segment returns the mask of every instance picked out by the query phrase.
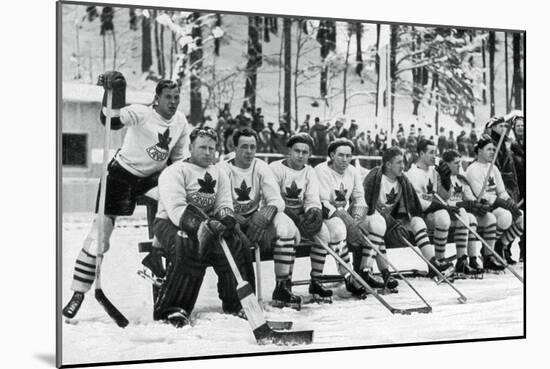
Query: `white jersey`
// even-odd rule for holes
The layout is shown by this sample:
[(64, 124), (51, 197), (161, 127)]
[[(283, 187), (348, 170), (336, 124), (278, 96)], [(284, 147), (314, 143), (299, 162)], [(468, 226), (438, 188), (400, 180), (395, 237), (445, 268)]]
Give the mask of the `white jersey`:
[(422, 169), (417, 166), (417, 164), (413, 164), (405, 174), (413, 186), (420, 200), (423, 212), (430, 206), (435, 194), (439, 189), (439, 176), (434, 166), (429, 166), (427, 170)]
[(159, 196), (157, 217), (164, 219), (170, 219), (174, 225), (179, 225), (180, 220), (183, 213), (189, 203), (203, 210), (207, 215), (212, 216), (222, 209), (227, 208), (233, 210), (233, 205), (231, 199), (230, 181), (226, 173), (215, 166), (211, 165), (206, 168), (201, 167), (186, 160), (172, 164), (162, 172), (159, 178)]
[(451, 185), (450, 194), (449, 198), (447, 202), (452, 206), (455, 206), (457, 202), (475, 200), (475, 196), (473, 194), (469, 184), (465, 182), (455, 175), (451, 175)]
[(350, 165), (346, 169), (343, 174), (339, 174), (328, 165), (328, 161), (319, 164), (315, 167), (315, 171), (320, 184), (319, 189), (320, 199), (322, 203), (329, 211), (330, 217), (336, 209), (348, 209), (352, 201), (354, 206), (363, 207), (367, 206), (360, 174), (357, 169)]
[[(484, 194), (482, 198), (486, 199), (492, 205), (498, 196), (503, 199), (507, 199), (510, 197), (506, 191), (499, 169), (495, 166), (493, 166), (491, 174), (488, 179)], [(485, 177), (488, 172), (490, 165), (490, 163), (483, 164), (477, 161), (473, 161), (466, 170), (466, 177), (476, 198), (481, 191)]]
[(402, 194), (402, 190), (398, 180), (396, 179), (393, 181), (387, 176), (384, 173), (381, 178), (380, 189), (379, 195), (376, 208), (382, 214), (390, 214), (399, 202), (401, 198)]
[(231, 183), (231, 196), (235, 213), (242, 215), (249, 215), (258, 209), (261, 205), (272, 205), (277, 207), (280, 212), (284, 211), (284, 203), (281, 197), (277, 183), (267, 163), (258, 159), (254, 159), (250, 167), (246, 169), (239, 168), (234, 163), (234, 158), (229, 161), (222, 161), (215, 165), (227, 174)]
[(321, 204), (319, 194), (319, 183), (315, 171), (310, 165), (305, 165), (304, 169), (298, 170), (293, 169), (285, 165), (287, 159), (277, 161), (273, 162), (269, 165), (274, 175), (280, 190), (280, 192), (285, 203), (286, 208), (297, 212), (298, 213), (304, 212), (312, 208), (316, 208), (321, 209)]
[(189, 126), (183, 113), (177, 111), (170, 120), (166, 120), (155, 111), (153, 107), (141, 105), (131, 105), (120, 109), (120, 121), (128, 128), (121, 148), (114, 157), (124, 168), (137, 177), (147, 177), (164, 169), (169, 157), (174, 162), (181, 160), (188, 156), (189, 136)]

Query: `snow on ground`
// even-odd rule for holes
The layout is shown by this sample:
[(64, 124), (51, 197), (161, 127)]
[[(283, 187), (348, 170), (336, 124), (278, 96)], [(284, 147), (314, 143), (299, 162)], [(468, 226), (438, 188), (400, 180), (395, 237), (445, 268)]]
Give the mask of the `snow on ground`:
[[(518, 336), (524, 335), (523, 285), (509, 272), (501, 275), (485, 275), (484, 280), (459, 280), (454, 284), (468, 299), (467, 304), (459, 304), (455, 291), (445, 284), (439, 285), (425, 278), (408, 279), (433, 308), (432, 314), (393, 315), (371, 296), (364, 301), (351, 299), (342, 285), (332, 285), (336, 295), (332, 304), (305, 304), (300, 312), (289, 309), (275, 309), (268, 305), (274, 284), (272, 261), (262, 263), (263, 299), (267, 318), (271, 320), (293, 320), (295, 330), (314, 329), (314, 344), (307, 346), (281, 347), (273, 345), (257, 346), (247, 322), (239, 318), (222, 314), (221, 303), (217, 297), (215, 273), (208, 269), (193, 315), (193, 325), (179, 329), (152, 320), (151, 285), (137, 275), (143, 255), (137, 252), (137, 243), (147, 239), (144, 218), (138, 217), (120, 219), (111, 241), (111, 249), (105, 257), (102, 273), (103, 290), (132, 323), (125, 329), (118, 328), (91, 295), (87, 295), (76, 320), (62, 323), (62, 364), (91, 363), (246, 353), (376, 345)], [(65, 304), (71, 296), (70, 285), (74, 260), (88, 231), (90, 215), (71, 215), (63, 219), (62, 299)], [(383, 296), (391, 305), (398, 308), (419, 307), (424, 303), (401, 281), (398, 294)], [(420, 259), (409, 249), (389, 250), (391, 261), (399, 268), (424, 268)], [(308, 278), (309, 270), (309, 258), (297, 259), (293, 280)], [(336, 273), (335, 263), (328, 257), (325, 273)], [(307, 286), (294, 287), (294, 292), (308, 299)], [(518, 253), (516, 244), (512, 250), (517, 257)], [(521, 265), (515, 269), (523, 273)], [(448, 253), (455, 253), (453, 247)]]

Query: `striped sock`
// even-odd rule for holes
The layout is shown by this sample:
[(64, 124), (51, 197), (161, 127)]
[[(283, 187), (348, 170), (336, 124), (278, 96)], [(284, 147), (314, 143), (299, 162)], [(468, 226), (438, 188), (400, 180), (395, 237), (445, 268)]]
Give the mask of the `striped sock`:
[(455, 228), (454, 239), (456, 246), (456, 252), (457, 258), (459, 258), (464, 255), (466, 255), (466, 249), (468, 242), (468, 230), (463, 226), (458, 226)]
[[(349, 250), (347, 246), (347, 241), (345, 240), (341, 240), (343, 241), (337, 242), (332, 244), (339, 248), (339, 255), (341, 258), (345, 263), (346, 264), (352, 268)], [(349, 273), (342, 265), (338, 264), (338, 270), (340, 274), (341, 275), (345, 275)]]
[(511, 245), (513, 241), (517, 238), (521, 237), (523, 233), (522, 225), (517, 223), (513, 223), (511, 227), (506, 230), (503, 235), (501, 239), (504, 246), (506, 246)]
[[(367, 251), (369, 255), (365, 258), (365, 249), (363, 249), (363, 256), (361, 262), (361, 269), (367, 268), (372, 269), (373, 262), (374, 260), (374, 256), (378, 254), (373, 249), (369, 247)], [(381, 247), (385, 247), (384, 243), (383, 234), (382, 236), (373, 232), (370, 232), (367, 237), (374, 247), (379, 251)]]
[(387, 256), (387, 251), (384, 243), (382, 243), (379, 247), (379, 251), (382, 256), (378, 255), (376, 257), (377, 265), (379, 270), (381, 271), (387, 269), (389, 269), (389, 266), (386, 260)]
[(447, 230), (438, 228), (435, 228), (433, 240), (435, 250), (435, 254), (438, 259), (441, 259), (445, 257), (445, 250), (447, 241), (448, 233), (448, 228)]
[(422, 252), (423, 256), (429, 260), (434, 257), (434, 253), (433, 246), (430, 244), (428, 236), (425, 228), (421, 229), (415, 233), (415, 237), (414, 237), (416, 245), (420, 250)]
[(283, 281), (288, 279), (290, 275), (291, 267), (295, 255), (294, 238), (284, 239), (285, 238), (280, 238), (276, 240), (273, 252), (275, 275), (277, 281)]
[(72, 284), (71, 285), (71, 290), (79, 292), (85, 293), (90, 290), (91, 286), (95, 280), (96, 260), (96, 256), (89, 253), (83, 248), (80, 252), (76, 260), (75, 265)]
[(496, 229), (496, 237), (495, 235), (496, 240), (499, 240), (502, 236), (504, 234), (505, 230), (500, 228), (500, 227), (497, 226)]
[(310, 255), (311, 267), (311, 274), (310, 272), (311, 279), (318, 279), (322, 276), (324, 268), (327, 252), (324, 248), (316, 244), (311, 247)]
[[(483, 229), (483, 236), (482, 236), (491, 250), (494, 250), (494, 246), (497, 239), (496, 235), (497, 231), (497, 227), (495, 223), (489, 226), (484, 228)], [(489, 255), (490, 253), (489, 251), (485, 250), (485, 246), (483, 249), (483, 254), (485, 255)]]

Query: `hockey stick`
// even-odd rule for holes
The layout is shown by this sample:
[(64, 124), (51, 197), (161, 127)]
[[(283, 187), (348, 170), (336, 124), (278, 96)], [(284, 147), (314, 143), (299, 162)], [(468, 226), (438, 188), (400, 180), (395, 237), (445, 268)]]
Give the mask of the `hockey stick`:
[(371, 294), (385, 307), (393, 314), (397, 313), (405, 315), (409, 315), (413, 312), (427, 312), (426, 307), (420, 308), (402, 309), (393, 307), (387, 302), (371, 287), (364, 281), (362, 277), (353, 270), (347, 263), (343, 261), (341, 257), (331, 248), (323, 243), (319, 244), (335, 259), (337, 263), (341, 265), (351, 274), (353, 278), (363, 286), (367, 292)]
[[(421, 295), (411, 284), (395, 266), (390, 262), (388, 258), (373, 245), (367, 237), (363, 234), (366, 241), (369, 245), (378, 255), (384, 259), (384, 260), (397, 274), (413, 291), (424, 303), (426, 306), (425, 311), (418, 311), (426, 313), (432, 312), (432, 308), (428, 303)], [(462, 303), (466, 303), (466, 298), (464, 301), (459, 301)], [(423, 308), (418, 308), (421, 309)]]
[(96, 266), (95, 289), (95, 298), (103, 307), (107, 313), (115, 322), (120, 327), (125, 327), (130, 323), (127, 319), (111, 302), (104, 293), (101, 287), (101, 267), (103, 259), (103, 252), (105, 243), (104, 230), (106, 192), (107, 170), (109, 155), (110, 140), (111, 120), (112, 98), (112, 90), (110, 87), (107, 91), (107, 105), (103, 154), (103, 163), (102, 167), (99, 203), (98, 213), (97, 217), (98, 223), (98, 232), (97, 253)]
[(253, 292), (252, 288), (248, 282), (244, 281), (241, 275), (225, 240), (220, 236), (219, 242), (237, 282), (237, 293), (246, 316), (258, 344), (261, 345), (272, 343), (279, 345), (306, 344), (311, 344), (313, 340), (313, 330), (303, 331), (295, 331), (281, 332), (271, 329), (265, 318), (262, 310)]
[(481, 199), (485, 192), (489, 177), (495, 164), (498, 157), (498, 154), (501, 147), (504, 141), (505, 137), (507, 137), (512, 127), (512, 124), (508, 124), (507, 129), (504, 135), (501, 135), (501, 136), (497, 145), (494, 157), (486, 174), (483, 183), (481, 190), (478, 196), (477, 195), (477, 200)]
[(254, 251), (255, 255), (256, 273), (257, 274), (256, 278), (257, 296), (258, 302), (261, 303), (262, 301), (262, 283), (261, 279), (262, 271), (261, 264), (260, 247), (259, 243), (256, 243)]
[[(501, 263), (523, 284), (524, 282), (523, 278), (516, 273), (498, 253), (492, 249), (484, 239), (465, 222), (459, 217), (454, 214), (453, 214), (458, 221), (464, 225), (466, 229), (474, 235), (483, 245), (488, 250), (495, 256), (500, 263)], [(436, 193), (435, 196), (439, 197)]]
[(422, 260), (427, 263), (428, 267), (432, 270), (446, 283), (454, 290), (458, 293), (459, 296), (458, 301), (461, 303), (465, 303), (467, 300), (466, 296), (465, 296), (451, 283), (449, 281), (428, 259), (409, 242), (406, 238), (402, 237), (401, 236), (402, 239), (408, 247), (412, 249)]

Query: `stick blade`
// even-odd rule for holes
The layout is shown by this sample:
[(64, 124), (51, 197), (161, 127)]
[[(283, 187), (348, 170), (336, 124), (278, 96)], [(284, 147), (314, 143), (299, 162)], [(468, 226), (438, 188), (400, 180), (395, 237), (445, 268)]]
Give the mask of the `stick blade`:
[(302, 345), (306, 344), (307, 345), (312, 343), (313, 341), (314, 330), (305, 330), (303, 331), (283, 331), (285, 332), (274, 331), (271, 333), (272, 337), (272, 341), (275, 345), (284, 346)]
[(95, 289), (95, 297), (98, 302), (102, 305), (104, 309), (107, 313), (115, 322), (118, 326), (122, 328), (126, 327), (130, 323), (127, 319), (110, 301), (106, 296), (102, 290), (103, 289)]
[(293, 324), (293, 322), (291, 321), (267, 321), (268, 326), (273, 330), (289, 330), (292, 328)]

